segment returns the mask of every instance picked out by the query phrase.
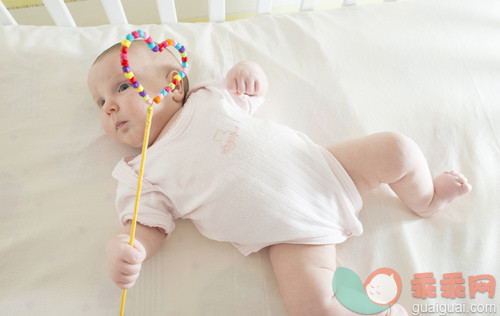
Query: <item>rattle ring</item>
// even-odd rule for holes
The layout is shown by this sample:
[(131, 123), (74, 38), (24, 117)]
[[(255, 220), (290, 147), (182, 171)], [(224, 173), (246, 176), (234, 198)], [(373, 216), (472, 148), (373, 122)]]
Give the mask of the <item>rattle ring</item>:
[[(121, 60), (122, 70), (125, 75), (144, 101), (148, 104), (152, 104), (153, 100), (157, 105), (169, 93), (174, 90), (178, 82), (179, 82), (186, 76), (188, 64), (187, 61), (188, 60), (186, 51), (184, 46), (172, 39), (168, 39), (157, 45), (145, 31), (137, 30), (128, 34), (125, 39), (121, 43), (122, 47), (120, 56)], [(176, 48), (181, 57), (181, 71), (175, 76), (171, 83), (164, 87), (157, 96), (151, 99), (144, 88), (134, 76), (133, 72), (131, 70), (128, 59), (128, 49), (135, 39), (144, 39), (148, 47), (154, 52), (161, 52), (167, 47), (172, 46)]]

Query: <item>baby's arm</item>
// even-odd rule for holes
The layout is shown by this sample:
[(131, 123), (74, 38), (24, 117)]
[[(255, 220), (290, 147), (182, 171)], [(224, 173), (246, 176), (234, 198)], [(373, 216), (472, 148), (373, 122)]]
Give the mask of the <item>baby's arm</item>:
[(108, 242), (107, 249), (108, 272), (113, 282), (122, 289), (127, 289), (132, 287), (135, 283), (139, 275), (143, 261), (153, 256), (160, 247), (165, 237), (165, 233), (159, 228), (145, 226), (137, 223), (133, 248), (129, 245), (131, 224), (130, 223), (125, 226), (123, 231), (119, 234), (115, 236)]
[(226, 82), (228, 91), (237, 95), (246, 94), (250, 96), (265, 96), (268, 89), (268, 81), (264, 72), (260, 66), (254, 62), (248, 61), (243, 61), (238, 63), (229, 70), (226, 77)]

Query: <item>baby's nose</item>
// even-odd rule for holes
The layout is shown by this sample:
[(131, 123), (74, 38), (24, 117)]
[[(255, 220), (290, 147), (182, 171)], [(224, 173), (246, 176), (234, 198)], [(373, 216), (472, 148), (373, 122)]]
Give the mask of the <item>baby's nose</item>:
[(110, 102), (104, 105), (104, 109), (107, 114), (110, 114), (118, 111), (119, 109), (118, 105), (115, 103)]

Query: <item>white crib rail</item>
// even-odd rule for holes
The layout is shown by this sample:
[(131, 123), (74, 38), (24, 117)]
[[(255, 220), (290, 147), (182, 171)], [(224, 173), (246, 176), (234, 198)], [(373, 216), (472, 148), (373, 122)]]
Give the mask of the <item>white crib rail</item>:
[(160, 20), (162, 24), (171, 23), (177, 23), (178, 21), (177, 16), (177, 12), (174, 0), (156, 0), (160, 16)]
[(266, 14), (270, 14), (272, 9), (272, 0), (265, 1), (261, 0), (259, 0), (257, 3), (257, 14), (261, 15)]
[(106, 14), (111, 25), (112, 24), (128, 24), (127, 18), (121, 2), (121, 0), (101, 0), (101, 4), (102, 4)]
[(3, 3), (4, 2), (0, 1), (0, 25), (17, 25), (17, 23)]
[[(63, 0), (43, 0), (44, 5), (57, 26), (65, 26), (76, 27), (76, 24), (71, 14)], [(122, 5), (121, 0), (100, 0), (110, 24), (128, 24), (128, 20)], [(174, 0), (156, 0), (156, 4), (160, 15), (160, 21), (162, 24), (178, 22), (176, 8)], [(208, 0), (208, 14), (210, 22), (223, 22), (226, 18), (226, 8), (225, 6), (226, 0)], [(17, 25), (16, 21), (2, 2), (0, 0), (0, 25)], [(256, 14), (270, 14), (273, 8), (272, 0), (257, 0)], [(315, 4), (315, 0), (300, 0), (300, 11), (309, 11), (314, 9)], [(357, 0), (343, 0), (342, 6), (356, 5)], [(381, 0), (384, 1), (395, 1), (393, 0)]]
[(76, 24), (70, 12), (65, 4), (63, 0), (42, 0), (50, 15), (55, 22), (59, 26), (65, 26), (76, 27)]
[(212, 22), (223, 22), (225, 19), (226, 15), (225, 4), (225, 0), (208, 0), (209, 12), (209, 20)]

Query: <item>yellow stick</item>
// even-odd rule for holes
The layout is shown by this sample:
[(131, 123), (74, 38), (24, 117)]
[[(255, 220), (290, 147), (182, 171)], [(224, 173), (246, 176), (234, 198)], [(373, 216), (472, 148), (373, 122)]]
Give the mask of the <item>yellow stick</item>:
[[(138, 209), (142, 184), (145, 163), (147, 150), (148, 146), (151, 123), (153, 115), (153, 103), (151, 103), (147, 110), (147, 114), (145, 131), (141, 155), (141, 159), (138, 180), (135, 202), (130, 237), (129, 245), (133, 246), (135, 235), (137, 221)], [(126, 296), (127, 289), (123, 289), (122, 293), (120, 313), (120, 316), (123, 316)]]

